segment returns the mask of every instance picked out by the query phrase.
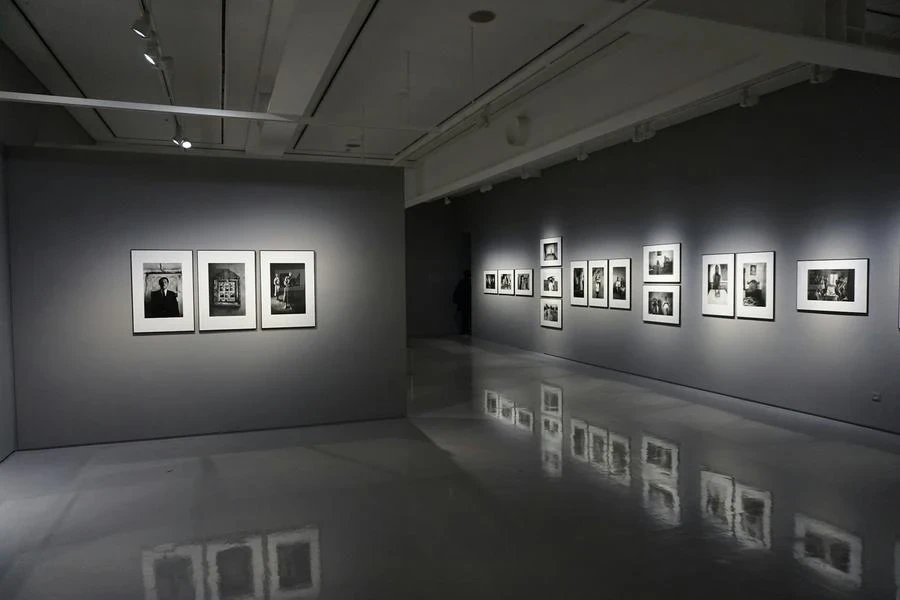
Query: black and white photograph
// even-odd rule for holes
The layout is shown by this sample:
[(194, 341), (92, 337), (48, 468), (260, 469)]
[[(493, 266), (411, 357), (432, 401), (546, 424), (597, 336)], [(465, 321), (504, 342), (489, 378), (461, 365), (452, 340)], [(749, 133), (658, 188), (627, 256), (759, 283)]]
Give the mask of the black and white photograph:
[(562, 329), (562, 300), (553, 298), (541, 298), (540, 305), (540, 325), (543, 327), (558, 329)]
[(498, 294), (498, 270), (485, 270), (483, 274), (483, 292), (486, 294)]
[(700, 500), (701, 513), (705, 521), (713, 527), (726, 535), (731, 536), (734, 528), (734, 498), (735, 484), (732, 477), (714, 472), (702, 470), (700, 474), (700, 483), (701, 487)]
[(681, 279), (681, 243), (650, 245), (643, 247), (644, 275), (643, 282), (648, 283), (679, 283)]
[(533, 296), (533, 269), (518, 269), (514, 271), (515, 283), (515, 295), (520, 296)]
[(588, 287), (587, 279), (588, 271), (588, 265), (587, 261), (570, 261), (570, 303), (574, 306), (588, 306), (588, 299), (587, 295)]
[(645, 478), (643, 482), (643, 505), (649, 516), (659, 525), (667, 528), (672, 527), (677, 527), (681, 525), (681, 506), (677, 482), (663, 479), (649, 479)]
[(735, 287), (734, 282), (735, 254), (727, 254), (702, 255), (702, 287), (701, 291), (702, 305), (702, 314), (706, 316), (733, 318), (735, 314)]
[(735, 259), (735, 276), (738, 280), (736, 286), (736, 316), (740, 319), (775, 320), (775, 252), (770, 252), (738, 253)]
[(193, 252), (177, 250), (131, 250), (133, 334), (150, 333), (193, 332), (195, 328), (194, 309)]
[(609, 304), (608, 288), (609, 288), (609, 260), (593, 260), (588, 262), (589, 306), (599, 308), (608, 308)]
[(501, 396), (499, 405), (498, 418), (502, 421), (510, 425), (515, 424), (515, 404), (511, 401)]
[(286, 531), (269, 534), (266, 539), (267, 545), (269, 593), (267, 597), (270, 600), (298, 600), (318, 597), (321, 586), (321, 565), (318, 527), (312, 526), (302, 529)]
[(643, 322), (680, 326), (681, 306), (681, 287), (677, 285), (643, 285)]
[(168, 543), (142, 552), (142, 568), (145, 600), (167, 600), (177, 598), (190, 598), (203, 599), (205, 595), (203, 546), (199, 544), (176, 546)]
[(542, 382), (541, 387), (541, 413), (558, 416), (562, 416), (563, 406), (563, 392), (562, 388)]
[(609, 282), (610, 292), (609, 309), (631, 310), (631, 285), (632, 281), (631, 272), (631, 258), (625, 258), (623, 259), (611, 259), (609, 262)]
[(575, 459), (584, 462), (588, 462), (589, 458), (588, 435), (588, 424), (582, 420), (578, 419), (570, 419), (569, 423), (570, 427), (569, 433), (570, 449), (571, 456)]
[(630, 438), (626, 436), (610, 430), (608, 440), (608, 454), (607, 463), (609, 476), (611, 480), (623, 486), (630, 486), (631, 482), (631, 449)]
[(642, 468), (645, 476), (678, 478), (679, 452), (677, 444), (646, 434), (642, 439)]
[(311, 251), (260, 251), (260, 284), (262, 303), (262, 329), (316, 327), (315, 253)]
[(235, 598), (263, 598), (265, 574), (262, 539), (258, 535), (244, 540), (230, 540), (206, 544), (207, 584), (211, 600), (225, 600)]
[(794, 526), (794, 556), (799, 562), (821, 575), (836, 582), (856, 588), (860, 587), (862, 582), (862, 560), (863, 546), (861, 538), (826, 522), (801, 514), (796, 514)]
[(484, 392), (484, 410), (485, 414), (495, 417), (498, 415), (499, 409), (499, 393), (491, 390), (485, 389)]
[(868, 281), (869, 259), (845, 259), (843, 260), (828, 260), (798, 261), (797, 280), (797, 311), (852, 314), (863, 315), (868, 314)]
[(609, 434), (608, 430), (593, 426), (589, 426), (588, 431), (589, 463), (595, 468), (604, 473), (608, 471), (608, 440)]
[(532, 432), (534, 431), (534, 416), (532, 410), (522, 407), (516, 407), (515, 412), (515, 422), (517, 428), (525, 431)]
[(554, 237), (540, 240), (540, 256), (541, 260), (540, 267), (562, 267), (562, 237)]
[(197, 251), (199, 302), (199, 331), (217, 331), (257, 329), (256, 259), (254, 251), (201, 251)]
[(743, 545), (749, 548), (760, 549), (770, 549), (772, 541), (771, 521), (772, 515), (772, 493), (754, 488), (738, 482), (735, 487), (735, 537)]
[(561, 298), (563, 294), (562, 291), (562, 268), (541, 268), (541, 280), (540, 284), (541, 296), (548, 297)]
[(561, 477), (563, 465), (562, 444), (542, 437), (541, 444), (542, 470), (545, 475), (556, 478)]
[(515, 295), (514, 280), (514, 270), (498, 270), (498, 293), (501, 295)]
[(541, 414), (542, 432), (542, 439), (557, 444), (562, 445), (563, 435), (563, 428), (561, 419), (557, 417), (547, 414)]

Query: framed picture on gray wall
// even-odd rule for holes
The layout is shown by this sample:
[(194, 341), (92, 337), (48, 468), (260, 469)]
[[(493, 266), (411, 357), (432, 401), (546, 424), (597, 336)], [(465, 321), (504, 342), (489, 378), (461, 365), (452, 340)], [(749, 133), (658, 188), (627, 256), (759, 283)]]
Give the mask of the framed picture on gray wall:
[(681, 313), (681, 287), (677, 285), (643, 285), (643, 322), (679, 326)]
[(643, 247), (643, 266), (644, 270), (643, 281), (647, 283), (679, 283), (681, 279), (681, 243), (650, 245)]
[(199, 303), (199, 331), (245, 330), (257, 328), (256, 256), (254, 251), (201, 251), (197, 252)]
[(614, 309), (627, 310), (631, 310), (631, 289), (632, 279), (630, 258), (625, 258), (621, 259), (613, 259), (609, 260), (609, 308)]
[(498, 293), (502, 295), (514, 295), (515, 292), (514, 287), (514, 270), (499, 270), (498, 275), (499, 289)]
[(540, 291), (542, 296), (558, 298), (562, 297), (562, 268), (541, 268), (541, 274)]
[(515, 281), (515, 295), (520, 296), (533, 296), (533, 269), (518, 269), (514, 271)]
[(483, 292), (486, 294), (498, 294), (498, 284), (497, 279), (498, 275), (498, 271), (494, 270), (485, 270), (483, 274)]
[(587, 261), (570, 261), (570, 303), (574, 306), (588, 306), (588, 287), (587, 283), (588, 269), (588, 265)]
[(541, 298), (540, 309), (541, 307), (541, 318), (540, 325), (543, 327), (562, 329), (562, 300), (557, 298)]
[(262, 328), (304, 328), (316, 326), (316, 296), (315, 251), (260, 251), (260, 276)]
[(541, 260), (540, 267), (562, 267), (562, 238), (560, 237), (542, 239), (540, 243)]
[(189, 250), (131, 250), (133, 334), (152, 333), (191, 332), (195, 330), (193, 293), (194, 289), (193, 270), (193, 252)]
[(735, 263), (736, 317), (742, 319), (775, 320), (775, 252), (768, 252), (740, 253), (736, 255)]
[(735, 313), (735, 254), (718, 254), (702, 255), (701, 259), (702, 269), (702, 280), (701, 297), (702, 315), (733, 318)]
[(594, 260), (588, 262), (589, 307), (607, 308), (609, 305), (608, 289), (609, 285), (609, 260)]
[(868, 281), (869, 259), (844, 259), (842, 260), (808, 260), (798, 261), (797, 278), (797, 311), (868, 315)]

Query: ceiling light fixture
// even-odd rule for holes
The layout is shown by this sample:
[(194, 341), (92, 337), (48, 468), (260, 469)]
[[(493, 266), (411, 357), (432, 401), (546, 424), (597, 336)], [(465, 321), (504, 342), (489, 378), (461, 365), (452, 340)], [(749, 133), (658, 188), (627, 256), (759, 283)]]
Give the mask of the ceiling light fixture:
[(143, 55), (147, 62), (156, 68), (160, 68), (161, 60), (158, 44), (153, 41), (148, 41)]
[(477, 10), (469, 14), (468, 18), (472, 23), (481, 24), (489, 23), (495, 20), (497, 14), (492, 11), (488, 10)]
[(141, 16), (133, 22), (131, 29), (135, 34), (144, 39), (152, 38), (154, 34), (149, 17), (145, 14), (141, 14)]
[(181, 125), (176, 122), (176, 126), (175, 133), (171, 140), (175, 145), (185, 150), (192, 149), (192, 142), (185, 137), (182, 130)]

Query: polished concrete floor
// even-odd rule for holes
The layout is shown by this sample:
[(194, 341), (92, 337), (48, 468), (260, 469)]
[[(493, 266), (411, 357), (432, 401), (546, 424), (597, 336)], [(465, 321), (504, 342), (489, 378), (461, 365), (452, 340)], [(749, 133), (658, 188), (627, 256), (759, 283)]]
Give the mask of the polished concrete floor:
[(900, 438), (466, 339), (415, 341), (411, 350), (410, 414), (412, 419), (18, 453), (0, 465), (0, 599), (268, 599), (653, 598), (899, 598), (896, 580), (900, 573)]

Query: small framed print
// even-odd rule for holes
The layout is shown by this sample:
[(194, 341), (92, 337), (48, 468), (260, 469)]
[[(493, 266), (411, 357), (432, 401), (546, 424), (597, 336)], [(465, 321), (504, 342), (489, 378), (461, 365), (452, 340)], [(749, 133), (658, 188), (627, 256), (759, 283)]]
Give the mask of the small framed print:
[(226, 541), (206, 544), (206, 561), (208, 566), (207, 583), (211, 600), (223, 600), (231, 598), (262, 598), (264, 594), (264, 582), (265, 576), (262, 539), (257, 536), (246, 540)]
[(681, 283), (681, 243), (673, 244), (651, 245), (643, 246), (644, 276), (644, 283)]
[(483, 280), (484, 281), (483, 288), (483, 292), (486, 294), (498, 294), (498, 270), (485, 270)]
[(316, 326), (316, 296), (315, 253), (311, 251), (260, 251), (261, 296), (262, 329), (283, 328), (307, 328)]
[(736, 316), (740, 319), (775, 320), (775, 252), (770, 252), (738, 253), (735, 260), (736, 294)]
[(547, 414), (562, 416), (563, 396), (563, 392), (562, 388), (548, 384), (542, 382), (541, 387), (541, 412)]
[(812, 260), (798, 261), (797, 278), (797, 311), (868, 315), (868, 281), (869, 259), (845, 259), (843, 260)]
[(520, 269), (514, 271), (515, 283), (515, 295), (520, 296), (533, 296), (533, 269)]
[(562, 268), (541, 268), (541, 295), (547, 297), (551, 297), (562, 298)]
[(501, 295), (514, 295), (515, 292), (514, 287), (514, 270), (498, 270), (499, 293)]
[(257, 329), (256, 258), (255, 251), (197, 251), (199, 302), (199, 317), (200, 331), (218, 331), (252, 329)]
[(643, 322), (680, 326), (681, 305), (681, 285), (643, 285)]
[(203, 578), (204, 568), (203, 546), (199, 544), (186, 546), (162, 545), (142, 553), (142, 568), (146, 600), (165, 600), (172, 597), (172, 590), (179, 590), (184, 596), (200, 600), (205, 600), (205, 586)]
[(543, 327), (562, 329), (562, 303), (561, 299), (553, 298), (541, 298), (541, 318), (540, 325)]
[(594, 260), (588, 262), (589, 307), (608, 308), (609, 304), (608, 292), (609, 282), (609, 260)]
[(131, 250), (133, 334), (181, 332), (195, 332), (194, 307), (193, 252), (189, 250)]
[(734, 301), (735, 295), (735, 254), (714, 254), (712, 255), (702, 255), (702, 314), (706, 316), (713, 316), (731, 318), (735, 315)]
[(541, 260), (540, 267), (562, 267), (562, 238), (560, 237), (542, 239), (540, 243)]
[(588, 265), (587, 261), (572, 261), (570, 264), (570, 303), (574, 306), (588, 306), (587, 287), (587, 275)]
[(631, 310), (631, 285), (632, 281), (631, 270), (631, 258), (625, 258), (623, 259), (611, 259), (609, 262), (609, 281), (610, 293), (609, 309)]
[(321, 571), (318, 527), (311, 526), (303, 529), (273, 533), (267, 536), (267, 544), (269, 593), (268, 598), (272, 600), (295, 600), (318, 597), (321, 586)]

